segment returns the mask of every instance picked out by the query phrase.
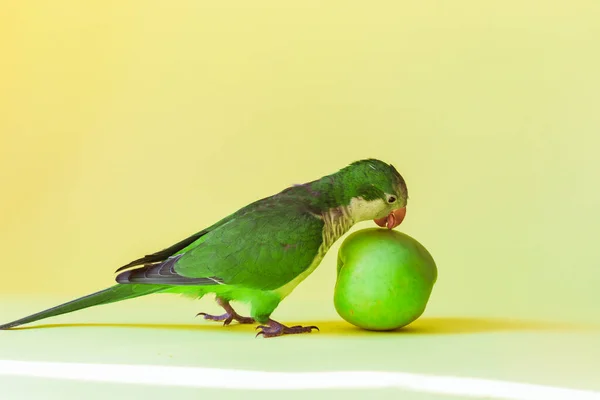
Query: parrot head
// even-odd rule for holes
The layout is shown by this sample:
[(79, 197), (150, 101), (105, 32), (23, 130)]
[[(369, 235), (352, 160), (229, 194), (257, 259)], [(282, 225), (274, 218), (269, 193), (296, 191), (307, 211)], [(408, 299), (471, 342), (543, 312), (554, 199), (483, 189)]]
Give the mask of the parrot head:
[(373, 220), (377, 225), (391, 229), (397, 227), (405, 219), (408, 196), (406, 182), (393, 165), (384, 162), (376, 159), (365, 159), (353, 163), (340, 171), (344, 176), (344, 190), (349, 201), (349, 207), (355, 221)]

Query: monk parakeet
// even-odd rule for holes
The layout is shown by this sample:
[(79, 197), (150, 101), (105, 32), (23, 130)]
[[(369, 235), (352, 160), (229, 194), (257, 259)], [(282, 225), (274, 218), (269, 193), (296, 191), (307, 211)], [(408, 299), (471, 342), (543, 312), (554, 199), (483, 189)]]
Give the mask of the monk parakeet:
[[(212, 292), (226, 313), (217, 316), (200, 313), (207, 320), (224, 321), (225, 326), (235, 320), (240, 323), (258, 323), (259, 335), (269, 337), (308, 332), (318, 328), (314, 326), (286, 326), (269, 318), (277, 306), (300, 283), (316, 269), (331, 246), (355, 224), (362, 221), (372, 220), (381, 227), (394, 228), (404, 220), (408, 195), (405, 180), (393, 166), (376, 159), (364, 159), (350, 164), (334, 173), (304, 184), (293, 185), (274, 195), (256, 201), (223, 218), (214, 224), (169, 247), (135, 260), (117, 270), (116, 285), (103, 290), (0, 326), (5, 329), (97, 305), (106, 304), (154, 293), (176, 293), (198, 298)], [(229, 301), (249, 303), (251, 317), (242, 317), (235, 312)]]

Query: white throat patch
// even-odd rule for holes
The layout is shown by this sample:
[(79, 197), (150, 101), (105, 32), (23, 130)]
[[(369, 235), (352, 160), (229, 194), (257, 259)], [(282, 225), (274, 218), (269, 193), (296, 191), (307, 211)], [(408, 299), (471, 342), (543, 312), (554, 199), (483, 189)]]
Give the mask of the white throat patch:
[(378, 213), (379, 213), (386, 209), (386, 204), (383, 199), (378, 199), (367, 201), (360, 197), (356, 197), (351, 199), (350, 203), (347, 207), (348, 212), (351, 216), (355, 223), (376, 218)]

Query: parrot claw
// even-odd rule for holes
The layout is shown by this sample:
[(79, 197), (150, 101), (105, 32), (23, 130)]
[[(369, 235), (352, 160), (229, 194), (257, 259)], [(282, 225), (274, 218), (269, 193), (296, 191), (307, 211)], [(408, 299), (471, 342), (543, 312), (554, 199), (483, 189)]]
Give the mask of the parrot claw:
[(225, 309), (226, 313), (221, 315), (210, 315), (206, 313), (202, 312), (198, 313), (196, 316), (202, 315), (205, 320), (218, 321), (223, 321), (223, 326), (228, 326), (234, 320), (241, 324), (251, 324), (256, 323), (254, 319), (250, 317), (243, 317), (236, 313), (227, 300), (217, 297), (217, 303)]
[(255, 337), (261, 335), (265, 338), (275, 337), (284, 335), (289, 334), (310, 333), (314, 329), (320, 331), (317, 326), (302, 326), (298, 325), (289, 327), (270, 319), (268, 325), (261, 325), (256, 327), (256, 330), (260, 329), (260, 332), (257, 333)]
[(220, 315), (214, 316), (216, 315), (210, 315), (206, 313), (202, 312), (195, 316), (200, 316), (202, 315), (205, 320), (218, 321), (223, 321), (224, 326), (230, 325), (232, 321), (236, 321), (241, 324), (251, 324), (255, 323), (254, 319), (249, 317), (245, 317), (241, 316), (236, 313), (231, 314), (227, 313)]

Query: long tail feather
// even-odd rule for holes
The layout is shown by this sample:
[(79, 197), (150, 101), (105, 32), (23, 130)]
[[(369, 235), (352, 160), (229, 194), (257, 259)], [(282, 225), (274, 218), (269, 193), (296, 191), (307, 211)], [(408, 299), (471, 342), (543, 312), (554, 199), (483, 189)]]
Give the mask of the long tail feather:
[(3, 325), (0, 325), (0, 330), (4, 330), (50, 317), (52, 317), (90, 307), (124, 300), (162, 291), (168, 287), (161, 285), (154, 285), (118, 284), (108, 288), (68, 302)]

